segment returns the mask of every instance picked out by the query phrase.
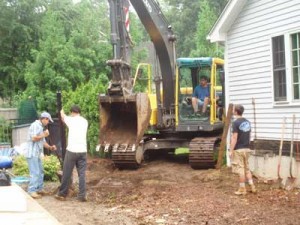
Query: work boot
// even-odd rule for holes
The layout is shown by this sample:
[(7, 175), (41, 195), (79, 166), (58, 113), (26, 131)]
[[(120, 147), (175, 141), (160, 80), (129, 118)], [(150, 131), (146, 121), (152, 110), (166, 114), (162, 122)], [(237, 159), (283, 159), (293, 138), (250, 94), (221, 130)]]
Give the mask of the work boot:
[(30, 193), (30, 196), (35, 199), (39, 199), (43, 196), (39, 195), (37, 192), (34, 192)]
[(195, 112), (194, 115), (198, 117), (202, 117), (204, 114), (205, 113), (199, 112)]
[(77, 200), (81, 202), (87, 202), (87, 197), (85, 196), (83, 197), (77, 197)]
[(39, 190), (41, 191), (37, 191), (37, 194), (42, 195), (42, 196), (49, 195), (49, 192), (48, 192), (44, 190)]
[(53, 197), (55, 197), (55, 199), (62, 201), (66, 201), (66, 197), (62, 196), (58, 194), (57, 194)]
[(252, 194), (253, 193), (257, 193), (257, 189), (256, 189), (255, 185), (250, 185), (251, 189)]
[(235, 192), (233, 192), (237, 195), (246, 195), (247, 192), (245, 187), (241, 187)]

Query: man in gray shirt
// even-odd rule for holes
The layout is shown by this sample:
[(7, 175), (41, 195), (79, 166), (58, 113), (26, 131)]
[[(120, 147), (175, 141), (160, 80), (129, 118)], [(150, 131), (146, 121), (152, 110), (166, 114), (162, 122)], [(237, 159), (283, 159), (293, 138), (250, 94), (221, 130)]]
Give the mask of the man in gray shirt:
[(55, 145), (50, 146), (46, 141), (45, 137), (49, 136), (49, 132), (48, 129), (44, 130), (50, 121), (53, 122), (51, 115), (47, 112), (43, 112), (38, 120), (34, 121), (30, 126), (28, 134), (27, 143), (27, 149), (25, 152), (25, 156), (27, 160), (30, 174), (30, 179), (28, 187), (28, 193), (34, 198), (40, 198), (46, 192), (43, 190), (44, 184), (43, 182), (44, 178), (44, 174), (42, 161), (41, 157), (43, 153), (43, 149), (44, 147), (50, 150), (54, 151), (57, 149)]

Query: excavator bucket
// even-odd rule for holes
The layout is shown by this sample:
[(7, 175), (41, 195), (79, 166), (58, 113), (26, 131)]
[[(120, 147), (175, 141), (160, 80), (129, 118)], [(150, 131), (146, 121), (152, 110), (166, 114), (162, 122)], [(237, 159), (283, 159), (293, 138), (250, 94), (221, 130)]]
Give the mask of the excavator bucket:
[(99, 142), (104, 151), (112, 150), (113, 154), (120, 151), (124, 152), (128, 151), (133, 152), (137, 149), (140, 142), (149, 123), (151, 112), (150, 102), (146, 93), (136, 93), (138, 94), (133, 94), (125, 98), (121, 96), (100, 96), (100, 142)]

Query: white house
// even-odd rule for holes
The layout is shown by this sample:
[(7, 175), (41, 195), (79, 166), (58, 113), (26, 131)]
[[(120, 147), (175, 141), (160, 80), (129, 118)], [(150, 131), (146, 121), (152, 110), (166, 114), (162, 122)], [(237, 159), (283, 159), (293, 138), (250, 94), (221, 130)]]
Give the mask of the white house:
[[(300, 140), (300, 0), (230, 0), (207, 37), (212, 42), (216, 42), (225, 46), (225, 73), (226, 103), (241, 104), (245, 105), (245, 111), (244, 116), (252, 122), (252, 140), (265, 144), (265, 148), (271, 147), (272, 143), (276, 143), (271, 150), (277, 153), (281, 139), (283, 118), (286, 117), (286, 127), (284, 137), (286, 146), (289, 145), (293, 136), (295, 140)], [(289, 155), (290, 147), (285, 147), (285, 154)], [(293, 131), (293, 114), (296, 118), (294, 124), (294, 135), (292, 135)], [(293, 151), (297, 153), (296, 143)], [(268, 142), (270, 146), (266, 145)]]

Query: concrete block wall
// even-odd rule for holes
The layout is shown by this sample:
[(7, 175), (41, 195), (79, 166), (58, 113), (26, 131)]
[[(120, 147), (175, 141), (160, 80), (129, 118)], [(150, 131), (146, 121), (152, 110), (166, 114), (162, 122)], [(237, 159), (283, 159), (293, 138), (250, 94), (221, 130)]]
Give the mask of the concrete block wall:
[(14, 126), (12, 129), (12, 145), (15, 146), (17, 145), (18, 146), (23, 143), (26, 142), (27, 137), (28, 133), (28, 130), (30, 126), (30, 124), (23, 124), (25, 125)]
[[(254, 175), (267, 181), (272, 180), (278, 180), (278, 170), (279, 156), (274, 154), (270, 154), (266, 153), (267, 154), (252, 154), (249, 159), (249, 163), (250, 169)], [(300, 163), (297, 155), (296, 154), (291, 158), (288, 156), (282, 156), (280, 162), (280, 169), (279, 174), (283, 181), (283, 186), (289, 180), (291, 180), (290, 168), (292, 168), (292, 176), (296, 178), (294, 183), (294, 187), (300, 188)]]
[(0, 117), (4, 118), (5, 120), (9, 120), (18, 119), (18, 112), (16, 108), (0, 108)]

